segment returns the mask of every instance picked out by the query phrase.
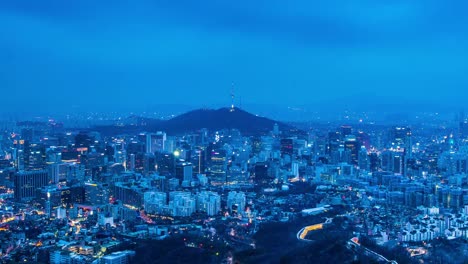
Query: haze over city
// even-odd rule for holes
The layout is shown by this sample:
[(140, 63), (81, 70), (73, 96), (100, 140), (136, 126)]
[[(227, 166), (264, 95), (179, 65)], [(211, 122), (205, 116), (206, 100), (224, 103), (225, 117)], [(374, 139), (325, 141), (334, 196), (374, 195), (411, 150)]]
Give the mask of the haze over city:
[(328, 1), (322, 3), (303, 1), (285, 4), (279, 1), (206, 1), (202, 3), (190, 1), (78, 1), (70, 2), (48, 0), (44, 1), (3, 1), (0, 5), (0, 22), (5, 25), (0, 30), (0, 60), (0, 85), (10, 95), (2, 103), (1, 112), (25, 111), (32, 112), (38, 110), (51, 113), (66, 113), (76, 111), (115, 111), (150, 110), (162, 105), (183, 105), (190, 109), (202, 107), (216, 107), (229, 105), (231, 88), (236, 95), (236, 102), (252, 109), (274, 107), (305, 107), (314, 111), (373, 110), (380, 107), (410, 112), (419, 110), (456, 111), (464, 107), (468, 83), (467, 65), (468, 57), (468, 19), (464, 11), (468, 8), (466, 1)]

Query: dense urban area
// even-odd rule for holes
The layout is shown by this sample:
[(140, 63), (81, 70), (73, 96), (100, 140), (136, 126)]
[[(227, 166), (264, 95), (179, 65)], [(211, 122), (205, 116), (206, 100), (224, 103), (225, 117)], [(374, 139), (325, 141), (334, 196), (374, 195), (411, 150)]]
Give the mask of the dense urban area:
[(234, 106), (217, 110), (197, 110), (162, 120), (134, 115), (116, 118), (83, 115), (81, 124), (50, 118), (33, 118), (29, 120), (5, 120), (0, 122), (0, 263), (7, 263), (317, 263), (466, 263), (468, 259), (468, 121), (462, 112), (450, 120), (441, 119), (437, 113), (427, 115), (418, 122), (407, 122), (403, 119), (385, 123), (373, 122), (362, 113), (344, 117), (338, 121), (306, 123), (285, 123), (257, 116)]

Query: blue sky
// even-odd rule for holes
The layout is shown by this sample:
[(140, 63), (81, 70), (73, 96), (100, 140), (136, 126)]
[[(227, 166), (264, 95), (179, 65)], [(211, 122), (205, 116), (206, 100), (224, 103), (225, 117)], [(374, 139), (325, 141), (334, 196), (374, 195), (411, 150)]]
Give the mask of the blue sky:
[(376, 106), (390, 104), (396, 107), (417, 104), (463, 107), (468, 94), (468, 1), (405, 0), (321, 1), (246, 1), (168, 1), (93, 1), (89, 0), (71, 1), (56, 0), (28, 1), (0, 1), (0, 86), (9, 96), (2, 96), (2, 111), (37, 109), (59, 112), (81, 109), (99, 110), (139, 109), (168, 104), (179, 104), (197, 106), (218, 106), (230, 103), (229, 93), (233, 82), (236, 95), (246, 105), (264, 105), (334, 107)]

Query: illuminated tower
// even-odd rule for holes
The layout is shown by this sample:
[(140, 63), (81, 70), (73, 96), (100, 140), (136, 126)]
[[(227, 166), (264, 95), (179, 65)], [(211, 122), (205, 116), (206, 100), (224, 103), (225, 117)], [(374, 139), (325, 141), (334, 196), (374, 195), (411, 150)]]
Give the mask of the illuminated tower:
[[(235, 110), (234, 103), (234, 89), (232, 86), (231, 93), (231, 107), (230, 112), (233, 112)], [(234, 86), (234, 85), (235, 84), (231, 85)]]
[(46, 213), (47, 217), (49, 217), (50, 219), (51, 215), (51, 209), (50, 196), (50, 192), (47, 192), (47, 197), (46, 206), (45, 210), (46, 208)]

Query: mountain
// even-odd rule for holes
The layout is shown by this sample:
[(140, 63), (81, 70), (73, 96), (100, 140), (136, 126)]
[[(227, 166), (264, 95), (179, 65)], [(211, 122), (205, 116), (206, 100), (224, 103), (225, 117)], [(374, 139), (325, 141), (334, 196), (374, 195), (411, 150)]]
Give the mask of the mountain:
[(280, 130), (285, 131), (294, 130), (293, 126), (255, 115), (238, 108), (221, 108), (216, 110), (212, 109), (200, 109), (191, 111), (180, 115), (168, 120), (162, 120), (146, 118), (140, 118), (130, 117), (137, 122), (131, 122), (131, 125), (107, 126), (96, 127), (96, 129), (102, 133), (107, 135), (119, 133), (142, 131), (165, 131), (170, 134), (180, 134), (199, 130), (206, 127), (210, 131), (226, 129), (238, 129), (243, 135), (257, 135), (264, 134), (272, 130), (275, 123), (279, 125)]

